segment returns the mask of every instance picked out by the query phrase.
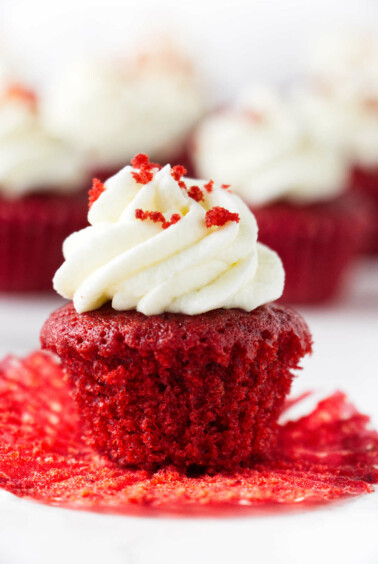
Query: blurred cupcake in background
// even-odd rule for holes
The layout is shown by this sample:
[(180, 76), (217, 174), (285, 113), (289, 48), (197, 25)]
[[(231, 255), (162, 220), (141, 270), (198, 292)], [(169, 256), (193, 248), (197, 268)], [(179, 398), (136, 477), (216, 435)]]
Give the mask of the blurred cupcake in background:
[(46, 126), (53, 132), (69, 142), (88, 159), (93, 175), (103, 180), (114, 174), (137, 153), (143, 152), (162, 163), (181, 162), (189, 169), (185, 147), (189, 133), (205, 111), (205, 98), (197, 75), (191, 63), (170, 44), (159, 42), (150, 49), (129, 59), (95, 60), (74, 64), (54, 81), (46, 94), (44, 112)]
[(330, 151), (315, 140), (305, 125), (292, 100), (279, 94), (270, 88), (262, 87), (247, 91), (235, 106), (213, 113), (200, 124), (193, 138), (192, 147), (193, 160), (197, 175), (231, 184), (233, 191), (243, 198), (253, 211), (258, 222), (260, 240), (278, 252), (284, 264), (286, 275), (286, 281), (283, 299), (290, 302), (303, 303), (314, 303), (328, 300), (335, 296), (341, 288), (347, 270), (361, 248), (366, 231), (366, 209), (359, 199), (346, 191), (347, 163), (343, 155), (335, 151)]
[(3, 88), (0, 92), (0, 291), (30, 291), (51, 289), (51, 277), (61, 261), (61, 247), (63, 240), (72, 232), (86, 225), (86, 199), (84, 189), (86, 182), (86, 173), (80, 157), (63, 142), (50, 136), (44, 129), (40, 120), (36, 95), (18, 84), (13, 84)]
[(372, 223), (368, 246), (370, 252), (378, 254), (378, 37), (372, 34), (357, 32), (344, 32), (323, 38), (313, 50), (309, 67), (309, 79), (301, 96), (301, 103), (306, 117), (320, 142), (343, 152), (350, 163), (350, 187), (364, 194), (370, 201), (372, 208)]

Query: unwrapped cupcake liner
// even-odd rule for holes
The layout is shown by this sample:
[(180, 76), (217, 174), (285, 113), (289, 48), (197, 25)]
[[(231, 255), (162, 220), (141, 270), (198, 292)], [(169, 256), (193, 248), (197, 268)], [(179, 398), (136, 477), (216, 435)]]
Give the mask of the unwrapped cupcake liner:
[(336, 297), (342, 290), (349, 269), (364, 246), (368, 229), (368, 217), (365, 203), (358, 198), (351, 195), (346, 195), (332, 202), (302, 206), (285, 203), (278, 203), (253, 210), (259, 226), (259, 241), (274, 249), (282, 259), (286, 274), (285, 287), (282, 300), (291, 303), (315, 303), (324, 302)]
[(41, 291), (52, 289), (52, 279), (55, 272), (63, 261), (62, 244), (65, 238), (71, 233), (86, 226), (87, 200), (84, 193), (72, 195), (62, 196), (36, 195), (13, 199), (0, 198), (0, 291), (12, 292)]

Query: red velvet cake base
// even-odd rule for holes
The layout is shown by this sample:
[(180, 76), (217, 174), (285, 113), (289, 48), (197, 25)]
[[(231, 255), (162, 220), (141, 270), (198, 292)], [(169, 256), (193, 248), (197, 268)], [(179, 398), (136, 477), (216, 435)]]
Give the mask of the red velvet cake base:
[(367, 169), (356, 167), (351, 171), (350, 181), (351, 189), (364, 195), (367, 199), (370, 205), (371, 223), (368, 240), (366, 248), (367, 253), (378, 254), (378, 167), (371, 169)]
[(311, 350), (311, 338), (304, 320), (292, 310), (273, 304), (263, 306), (249, 313), (239, 310), (216, 310), (194, 316), (168, 313), (149, 317), (134, 311), (117, 312), (108, 305), (95, 311), (79, 315), (70, 303), (53, 313), (45, 324), (41, 334), (42, 347), (59, 356), (67, 372), (73, 395), (78, 404), (86, 428), (88, 443), (120, 464), (148, 469), (169, 465), (214, 471), (221, 469), (233, 470), (246, 464), (271, 448), (276, 437), (277, 421), (293, 377), (291, 370), (297, 367), (300, 359)]
[(349, 194), (331, 202), (300, 206), (282, 202), (259, 208), (252, 209), (259, 227), (259, 240), (276, 251), (282, 259), (286, 275), (284, 294), (282, 300), (289, 303), (317, 303), (333, 299), (341, 289), (349, 268), (364, 245), (368, 227), (368, 216), (365, 203)]
[(287, 504), (301, 507), (310, 502), (325, 502), (374, 491), (372, 484), (378, 483), (378, 433), (369, 429), (369, 419), (354, 408), (340, 392), (320, 403), (316, 409), (307, 416), (279, 427), (277, 448), (252, 468), (233, 473), (221, 473), (214, 475), (189, 476), (171, 467), (155, 473), (123, 469), (92, 451), (81, 438), (81, 429), (75, 405), (68, 392), (60, 366), (47, 354), (37, 352), (22, 361), (12, 357), (0, 362), (0, 487), (20, 497), (66, 508), (126, 514), (145, 514), (152, 511), (192, 514), (219, 514), (232, 509), (234, 514), (248, 509)]
[(55, 272), (63, 261), (62, 248), (63, 241), (69, 234), (86, 226), (87, 206), (87, 198), (84, 193), (64, 196), (35, 195), (14, 199), (8, 199), (0, 198), (0, 291), (13, 291), (17, 292), (32, 291), (42, 291), (52, 289), (52, 279)]

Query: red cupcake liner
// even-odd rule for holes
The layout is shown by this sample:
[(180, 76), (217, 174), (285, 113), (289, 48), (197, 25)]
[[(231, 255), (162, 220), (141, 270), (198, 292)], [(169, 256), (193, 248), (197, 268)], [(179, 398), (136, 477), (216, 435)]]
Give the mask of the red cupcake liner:
[(81, 438), (82, 430), (76, 406), (69, 394), (62, 369), (50, 355), (37, 352), (24, 359), (10, 357), (0, 362), (0, 487), (17, 496), (50, 505), (82, 510), (131, 515), (179, 514), (205, 516), (243, 515), (249, 512), (310, 508), (317, 504), (372, 492), (378, 480), (378, 433), (370, 428), (369, 418), (356, 410), (342, 393), (337, 393), (324, 400), (309, 414), (297, 420), (279, 425), (279, 438), (275, 450), (252, 467), (232, 473), (205, 474), (194, 476), (173, 467), (166, 468), (155, 473), (122, 468), (97, 454)]
[(378, 254), (378, 167), (374, 168), (368, 168), (354, 167), (351, 172), (350, 179), (350, 186), (352, 191), (362, 194), (368, 201), (370, 205), (370, 225), (369, 234), (366, 246), (366, 252), (372, 254)]
[(334, 299), (342, 289), (349, 269), (364, 246), (368, 230), (368, 215), (365, 203), (359, 198), (348, 194), (331, 202), (300, 206), (282, 202), (259, 208), (252, 208), (259, 227), (259, 241), (274, 249), (282, 259), (286, 274), (285, 287), (282, 300), (291, 303), (319, 303)]
[(0, 291), (12, 292), (43, 291), (52, 289), (52, 278), (58, 268), (63, 263), (62, 245), (65, 238), (71, 233), (84, 227), (87, 223), (87, 197), (81, 192), (80, 194), (60, 196), (56, 195), (35, 195), (14, 199), (0, 198)]
[(302, 356), (311, 351), (311, 338), (305, 322), (292, 310), (276, 305), (268, 305), (249, 313), (238, 310), (216, 310), (195, 316), (169, 314), (147, 317), (135, 311), (117, 312), (107, 305), (97, 311), (79, 315), (70, 303), (53, 313), (44, 325), (41, 335), (42, 346), (59, 356), (67, 372), (73, 395), (79, 407), (86, 429), (88, 442), (101, 453), (120, 464), (149, 470), (172, 464), (182, 468), (205, 468), (209, 471), (224, 469), (232, 470), (249, 463), (252, 458), (268, 451), (276, 439), (278, 418), (293, 378), (292, 369), (296, 368)]

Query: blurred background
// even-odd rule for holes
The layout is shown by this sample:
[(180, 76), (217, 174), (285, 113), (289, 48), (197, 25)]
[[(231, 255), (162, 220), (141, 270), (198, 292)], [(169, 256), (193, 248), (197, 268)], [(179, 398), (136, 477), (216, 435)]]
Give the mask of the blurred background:
[(227, 0), (195, 0), (179, 2), (172, 0), (139, 0), (134, 2), (118, 0), (67, 0), (63, 2), (44, 0), (1, 0), (1, 43), (12, 50), (15, 56), (25, 62), (25, 72), (32, 83), (47, 82), (50, 73), (68, 62), (90, 54), (127, 54), (128, 50), (147, 41), (154, 35), (170, 34), (195, 57), (196, 64), (205, 74), (216, 100), (230, 100), (239, 88), (252, 80), (270, 80), (284, 85), (305, 70), (310, 47), (322, 35), (342, 29), (360, 29), (378, 31), (378, 2), (374, 0)]

